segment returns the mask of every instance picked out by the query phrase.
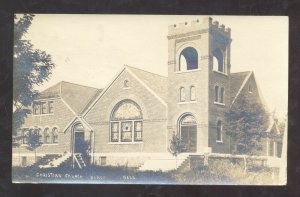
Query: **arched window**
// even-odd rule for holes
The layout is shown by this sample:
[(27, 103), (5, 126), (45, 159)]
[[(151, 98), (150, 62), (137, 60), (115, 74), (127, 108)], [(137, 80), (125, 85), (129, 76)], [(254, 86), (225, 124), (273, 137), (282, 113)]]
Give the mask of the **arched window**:
[(111, 116), (110, 125), (111, 125), (110, 132), (110, 141), (113, 142), (129, 142), (142, 141), (142, 137), (143, 127), (142, 123), (143, 119), (142, 113), (140, 108), (134, 101), (126, 99), (118, 103), (114, 109)]
[(179, 100), (180, 102), (184, 102), (185, 100), (185, 88), (184, 87), (180, 87), (179, 92)]
[(215, 86), (215, 102), (218, 102), (219, 100), (219, 86)]
[(197, 148), (197, 124), (196, 120), (194, 116), (190, 114), (187, 114), (183, 116), (182, 117), (179, 121), (180, 136), (182, 140), (182, 142), (184, 146), (182, 151), (185, 152), (196, 152)]
[(217, 71), (225, 73), (224, 62), (223, 58), (223, 54), (221, 50), (218, 48), (214, 50), (213, 55), (213, 64), (214, 70), (218, 70)]
[(50, 143), (50, 137), (49, 128), (45, 128), (44, 131), (44, 143), (46, 144)]
[(42, 129), (40, 128), (37, 129), (39, 139), (39, 143), (43, 143), (43, 140)]
[(196, 91), (195, 86), (191, 86), (190, 89), (190, 99), (191, 101), (195, 101), (196, 99)]
[(188, 48), (183, 49), (181, 53), (180, 52), (179, 61), (179, 71), (184, 71), (189, 70), (198, 69), (198, 55), (197, 50), (191, 47), (186, 47)]
[(55, 126), (52, 130), (52, 143), (58, 143), (58, 130)]
[(217, 126), (217, 131), (216, 136), (217, 134), (216, 138), (217, 143), (218, 142), (222, 142), (222, 122), (219, 120), (218, 119)]
[(224, 89), (223, 86), (220, 90), (220, 103), (224, 103)]

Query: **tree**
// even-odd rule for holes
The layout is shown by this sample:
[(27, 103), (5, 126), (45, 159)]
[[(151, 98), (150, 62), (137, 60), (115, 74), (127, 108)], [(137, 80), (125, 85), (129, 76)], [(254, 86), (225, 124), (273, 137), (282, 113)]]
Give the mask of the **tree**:
[(38, 49), (34, 49), (33, 44), (25, 37), (32, 22), (34, 15), (30, 14), (25, 14), (19, 18), (15, 15), (14, 30), (14, 57), (13, 97), (13, 105), (14, 109), (13, 116), (13, 132), (15, 133), (18, 128), (24, 123), (24, 120), (26, 116), (32, 112), (29, 109), (33, 102), (33, 101), (39, 94), (36, 87), (41, 85), (48, 80), (52, 73), (52, 69), (56, 66), (52, 61), (51, 56), (44, 51)]
[(41, 145), (40, 134), (40, 130), (36, 128), (34, 129), (29, 131), (28, 135), (23, 137), (27, 137), (27, 146), (28, 144), (27, 148), (32, 151), (34, 150), (35, 152), (35, 162), (36, 160), (36, 148)]
[(174, 132), (173, 133), (172, 137), (170, 141), (170, 146), (169, 151), (170, 151), (172, 155), (176, 157), (176, 169), (177, 167), (177, 157), (183, 150), (185, 146), (179, 134)]
[(230, 136), (233, 142), (234, 146), (233, 153), (248, 154), (252, 155), (257, 153), (262, 150), (262, 146), (261, 139), (266, 136), (266, 131), (268, 124), (268, 115), (263, 106), (259, 101), (252, 99), (246, 96), (240, 96), (233, 106), (230, 108), (229, 112), (225, 113), (225, 125), (226, 134)]

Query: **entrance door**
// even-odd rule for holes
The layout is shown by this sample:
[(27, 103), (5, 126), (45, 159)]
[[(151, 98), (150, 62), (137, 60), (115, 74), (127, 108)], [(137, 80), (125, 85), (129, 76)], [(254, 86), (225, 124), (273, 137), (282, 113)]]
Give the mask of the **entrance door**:
[(73, 149), (74, 153), (83, 153), (85, 152), (87, 147), (86, 148), (85, 135), (85, 131), (83, 125), (81, 123), (77, 123), (73, 128), (73, 138), (74, 140), (73, 145)]
[(74, 140), (75, 138), (74, 147), (75, 145), (74, 150), (74, 152), (77, 153), (83, 153), (85, 151), (85, 147), (84, 132), (74, 132)]
[(184, 145), (183, 152), (196, 152), (197, 150), (197, 124), (195, 119), (194, 116), (193, 116), (189, 114), (182, 117), (180, 121), (180, 131), (181, 139)]

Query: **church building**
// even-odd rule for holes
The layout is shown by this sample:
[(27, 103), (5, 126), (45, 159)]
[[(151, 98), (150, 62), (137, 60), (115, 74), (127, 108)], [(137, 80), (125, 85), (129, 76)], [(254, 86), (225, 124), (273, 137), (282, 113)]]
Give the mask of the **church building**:
[[(253, 72), (251, 71), (231, 73), (231, 30), (208, 17), (201, 21), (197, 20), (168, 26), (168, 58), (166, 66), (168, 66), (168, 76), (163, 76), (137, 68), (125, 65), (106, 87), (102, 89), (88, 87), (63, 81), (43, 91), (39, 98), (35, 100), (31, 114), (26, 118), (25, 122), (18, 132), (21, 137), (21, 145), (13, 147), (13, 165), (27, 166), (54, 154), (52, 161), (62, 158), (60, 162), (53, 162), (51, 166), (58, 166), (64, 161), (71, 159), (76, 161), (79, 166), (84, 166), (84, 153), (88, 154), (90, 162), (96, 165), (121, 165), (141, 167), (151, 159), (170, 157), (170, 141), (173, 135), (179, 135), (184, 145), (182, 149), (183, 155), (200, 155), (213, 153), (226, 154), (232, 154), (233, 142), (224, 130), (225, 115), (239, 100), (238, 98), (244, 95), (265, 107), (263, 99)], [(277, 143), (267, 138), (262, 140), (263, 148), (260, 155), (267, 156), (277, 156), (279, 147)], [(28, 150), (26, 136), (33, 132), (38, 132), (40, 137), (40, 145), (34, 150)], [(278, 127), (271, 117), (265, 131), (278, 134)]]

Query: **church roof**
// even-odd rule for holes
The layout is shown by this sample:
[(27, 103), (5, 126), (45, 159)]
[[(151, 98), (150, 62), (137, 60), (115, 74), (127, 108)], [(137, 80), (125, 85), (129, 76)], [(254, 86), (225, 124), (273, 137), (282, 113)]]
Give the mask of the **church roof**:
[(242, 72), (232, 73), (230, 75), (230, 96), (231, 104), (233, 104), (233, 103), (239, 94), (244, 85), (249, 78), (252, 73), (252, 71), (244, 71), (246, 72)]
[(151, 89), (163, 100), (166, 102), (167, 102), (168, 90), (167, 92), (168, 79), (167, 77), (153, 73), (140, 69), (130, 66), (126, 66), (128, 65), (124, 66), (129, 69), (131, 71), (141, 80)]
[(78, 114), (84, 110), (87, 105), (89, 105), (96, 96), (99, 95), (102, 90), (103, 89), (99, 89), (91, 87), (81, 85), (63, 81), (61, 81), (55, 85), (41, 92), (40, 97), (39, 95), (38, 99), (57, 98), (62, 98), (70, 107), (76, 114)]

